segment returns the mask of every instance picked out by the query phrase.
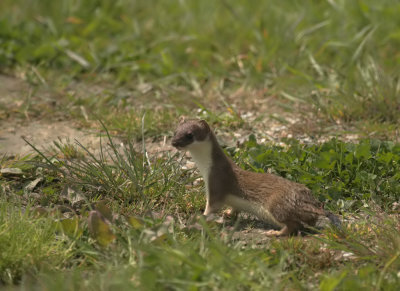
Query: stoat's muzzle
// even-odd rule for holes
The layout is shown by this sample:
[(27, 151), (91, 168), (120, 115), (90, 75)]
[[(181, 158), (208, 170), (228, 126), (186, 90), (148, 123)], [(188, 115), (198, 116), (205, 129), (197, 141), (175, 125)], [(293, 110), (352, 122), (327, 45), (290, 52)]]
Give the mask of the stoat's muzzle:
[(193, 134), (189, 133), (185, 133), (187, 134), (177, 134), (173, 137), (172, 141), (172, 145), (178, 149), (182, 149), (194, 142), (194, 139)]

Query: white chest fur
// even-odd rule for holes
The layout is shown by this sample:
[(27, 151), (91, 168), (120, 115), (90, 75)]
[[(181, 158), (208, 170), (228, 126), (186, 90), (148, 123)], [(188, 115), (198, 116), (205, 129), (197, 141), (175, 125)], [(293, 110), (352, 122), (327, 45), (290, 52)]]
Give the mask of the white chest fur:
[(204, 180), (206, 192), (206, 209), (204, 213), (206, 214), (210, 211), (209, 204), (210, 198), (209, 187), (208, 183), (212, 166), (212, 143), (209, 139), (201, 142), (196, 141), (189, 145), (187, 149), (188, 149), (202, 176)]
[(212, 142), (208, 139), (200, 142), (196, 141), (189, 145), (187, 149), (188, 149), (202, 176), (204, 180), (206, 191), (206, 207), (203, 215), (207, 215), (212, 212), (212, 208), (210, 206), (209, 180), (209, 179), (213, 161), (212, 160)]
[(205, 182), (206, 188), (208, 185), (208, 181), (212, 165), (212, 144), (210, 140), (204, 140), (206, 141), (198, 142), (199, 141), (194, 142), (187, 147), (193, 159), (200, 171), (201, 175), (202, 175)]

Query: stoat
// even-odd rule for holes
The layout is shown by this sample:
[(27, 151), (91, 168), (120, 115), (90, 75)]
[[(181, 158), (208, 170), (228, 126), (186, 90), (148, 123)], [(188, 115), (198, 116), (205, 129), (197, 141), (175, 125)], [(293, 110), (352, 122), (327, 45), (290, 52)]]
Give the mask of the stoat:
[(178, 149), (189, 151), (200, 172), (204, 179), (206, 191), (206, 204), (204, 215), (209, 215), (216, 212), (225, 205), (232, 207), (235, 212), (243, 211), (254, 215), (260, 219), (272, 223), (281, 228), (280, 230), (270, 230), (265, 233), (269, 236), (281, 236), (296, 233), (303, 225), (314, 226), (320, 216), (326, 216), (334, 225), (339, 225), (340, 221), (338, 217), (322, 208), (321, 204), (314, 198), (311, 192), (306, 186), (269, 173), (256, 173), (243, 170), (227, 157), (218, 143), (216, 137), (205, 120), (187, 120), (181, 119), (172, 140), (172, 145)]

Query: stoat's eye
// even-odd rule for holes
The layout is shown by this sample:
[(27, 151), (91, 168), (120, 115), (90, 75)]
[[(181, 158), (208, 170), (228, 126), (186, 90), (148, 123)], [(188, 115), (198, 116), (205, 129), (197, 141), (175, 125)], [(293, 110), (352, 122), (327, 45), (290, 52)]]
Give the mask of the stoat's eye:
[(191, 140), (192, 138), (193, 140), (193, 134), (191, 133), (186, 133), (185, 136), (186, 138)]

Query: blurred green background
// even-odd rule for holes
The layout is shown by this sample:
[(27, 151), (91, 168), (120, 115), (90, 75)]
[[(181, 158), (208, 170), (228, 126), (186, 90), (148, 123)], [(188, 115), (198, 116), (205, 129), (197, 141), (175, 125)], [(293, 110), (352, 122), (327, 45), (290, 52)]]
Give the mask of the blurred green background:
[(400, 70), (400, 4), (397, 0), (317, 1), (214, 1), (210, 0), (198, 1), (172, 0), (168, 1), (92, 0), (63, 0), (57, 1), (1, 0), (0, 5), (0, 62), (2, 71), (28, 70), (33, 67), (46, 79), (63, 74), (68, 79), (100, 80), (115, 84), (136, 84), (150, 81), (159, 86), (183, 86), (190, 89), (202, 88), (211, 82), (223, 82), (224, 89), (246, 86), (269, 89), (270, 95), (286, 92), (294, 100), (306, 100), (323, 118), (346, 121), (369, 120), (398, 124), (397, 114), (400, 104), (398, 78)]
[(322, 73), (315, 68), (316, 63), (323, 69), (337, 70), (341, 73), (347, 73), (371, 56), (377, 64), (389, 72), (398, 72), (400, 63), (400, 3), (394, 0), (372, 1), (365, 0), (353, 1), (261, 1), (186, 1), (182, 0), (160, 1), (63, 0), (57, 1), (2, 0), (0, 4), (0, 61), (3, 66), (11, 67), (30, 64), (45, 69), (62, 70), (71, 74), (88, 73), (112, 73), (118, 81), (129, 81), (133, 78), (142, 77), (147, 79), (162, 78), (168, 76), (179, 80), (184, 74), (191, 74), (203, 81), (212, 77), (232, 77), (258, 84), (287, 75), (315, 79)]

